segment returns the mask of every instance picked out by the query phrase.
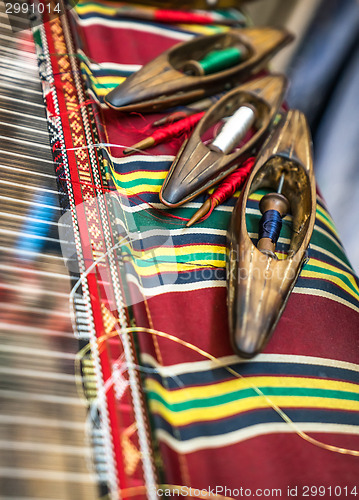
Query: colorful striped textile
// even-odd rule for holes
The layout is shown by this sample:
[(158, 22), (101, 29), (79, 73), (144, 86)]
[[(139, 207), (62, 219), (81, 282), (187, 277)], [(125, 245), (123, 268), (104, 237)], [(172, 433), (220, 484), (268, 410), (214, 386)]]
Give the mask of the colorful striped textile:
[[(198, 33), (216, 32), (217, 27), (160, 25), (150, 22), (123, 20), (115, 16), (114, 3), (80, 2), (71, 12), (82, 72), (88, 93), (99, 104), (95, 114), (107, 180), (111, 183), (113, 231), (117, 231), (119, 244), (118, 257), (123, 261), (122, 278), (132, 325), (136, 325), (142, 372), (154, 439), (159, 447), (158, 470), (163, 481), (172, 485), (184, 485), (199, 489), (226, 488), (225, 496), (231, 497), (235, 488), (280, 488), (285, 499), (288, 487), (318, 486), (355, 488), (359, 464), (359, 356), (358, 347), (359, 319), (359, 294), (358, 281), (347, 259), (328, 211), (319, 194), (316, 223), (306, 262), (273, 337), (263, 353), (250, 362), (242, 362), (233, 354), (228, 337), (225, 272), (226, 252), (226, 233), (235, 197), (218, 207), (206, 221), (186, 230), (184, 220), (171, 217), (189, 218), (206, 198), (202, 196), (178, 209), (170, 211), (159, 203), (158, 192), (169, 167), (180, 145), (180, 140), (153, 148), (143, 154), (123, 157), (122, 150), (151, 133), (151, 123), (161, 115), (119, 114), (103, 105), (103, 96), (127, 76), (167, 48)], [(247, 220), (251, 237), (256, 240), (259, 216), (258, 202), (263, 193), (255, 193), (250, 199)], [(280, 252), (284, 255), (289, 244), (291, 221), (287, 217), (280, 240)], [(358, 451), (358, 456), (326, 450), (326, 444)], [(309, 443), (303, 432), (325, 445)], [(110, 307), (107, 303), (109, 318), (111, 323)]]

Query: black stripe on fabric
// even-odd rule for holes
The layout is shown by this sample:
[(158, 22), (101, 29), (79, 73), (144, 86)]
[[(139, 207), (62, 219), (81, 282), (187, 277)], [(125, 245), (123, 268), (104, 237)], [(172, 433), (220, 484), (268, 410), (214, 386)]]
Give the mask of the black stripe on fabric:
[[(210, 437), (219, 435), (223, 435), (256, 425), (270, 423), (284, 423), (283, 419), (272, 409), (258, 409), (258, 410), (246, 412), (232, 417), (213, 421), (194, 423), (186, 426), (173, 428), (170, 424), (159, 415), (153, 414), (155, 428), (164, 430), (178, 440), (184, 441), (200, 437)], [(343, 424), (341, 425), (354, 425), (359, 427), (359, 416), (358, 412), (348, 412), (342, 411), (307, 409), (302, 408), (298, 409), (285, 409), (285, 412), (293, 422), (310, 423)]]
[(319, 220), (317, 216), (315, 223), (316, 225), (317, 226), (321, 228), (331, 235), (332, 238), (337, 242), (340, 247), (341, 248), (342, 248), (342, 244), (340, 240), (330, 227), (320, 220)]
[[(213, 254), (217, 254), (213, 250), (211, 245), (221, 245), (226, 246), (226, 235), (194, 233), (187, 234), (185, 233), (179, 234), (170, 234), (170, 229), (168, 229), (168, 235), (160, 233), (157, 235), (146, 236), (146, 231), (151, 230), (151, 226), (144, 229), (143, 236), (141, 233), (141, 240), (133, 241), (134, 248), (140, 250), (147, 250), (153, 248), (158, 248), (159, 244), (163, 246), (163, 239), (166, 237), (170, 237), (173, 243), (176, 248), (181, 248), (188, 245), (188, 254), (198, 254), (202, 253), (202, 250), (199, 251), (193, 248), (194, 245), (204, 245), (203, 252), (207, 251)], [(180, 257), (178, 257), (179, 261)]]
[[(188, 269), (177, 273), (165, 272), (158, 273), (150, 276), (141, 276), (141, 283), (144, 288), (150, 288), (168, 284), (171, 285), (187, 285), (200, 282), (201, 283), (216, 281), (224, 281), (226, 272), (224, 268), (216, 268), (201, 266), (194, 270), (193, 267), (193, 263), (189, 262), (188, 263)], [(129, 255), (128, 259), (131, 259), (126, 264), (127, 268), (127, 272), (137, 278), (138, 274), (134, 269), (132, 265), (132, 259)], [(151, 263), (153, 266), (158, 265), (160, 270), (161, 263), (163, 264), (167, 261), (158, 259), (154, 259)], [(187, 263), (181, 263), (185, 266)], [(146, 270), (145, 266), (142, 270)], [(125, 259), (126, 261), (126, 257), (121, 257)]]
[[(351, 271), (343, 264), (337, 260), (331, 257), (327, 254), (323, 253), (318, 250), (312, 248), (314, 247), (309, 247), (308, 249), (308, 253), (309, 257), (320, 261), (321, 262), (331, 265), (335, 267), (340, 271), (350, 273), (353, 271)], [(324, 247), (323, 250), (325, 250)]]
[(112, 165), (116, 173), (120, 175), (123, 174), (135, 173), (135, 172), (139, 173), (144, 172), (143, 175), (144, 179), (146, 176), (146, 171), (154, 172), (159, 171), (168, 171), (168, 170), (172, 162), (168, 160), (148, 162), (150, 161), (142, 161), (138, 159), (122, 163), (116, 163), (116, 159), (112, 159)]
[(322, 291), (328, 293), (338, 297), (348, 302), (356, 307), (359, 307), (359, 299), (357, 299), (350, 294), (344, 291), (342, 288), (331, 281), (326, 280), (323, 275), (321, 278), (314, 278), (299, 276), (299, 277), (296, 283), (295, 288), (307, 288)]
[[(282, 376), (292, 376), (351, 382), (359, 384), (359, 373), (353, 370), (328, 366), (324, 366), (312, 364), (288, 363), (264, 362), (253, 362), (249, 363), (240, 363), (229, 366), (243, 376), (271, 376), (275, 375)], [(233, 379), (233, 376), (223, 366), (212, 370), (177, 375), (173, 378), (169, 377), (165, 377), (166, 385), (169, 389), (178, 389), (182, 386), (187, 387), (204, 385), (217, 383)], [(150, 377), (162, 384), (163, 378), (157, 373), (153, 373)], [(153, 369), (151, 365), (144, 365), (146, 368)]]

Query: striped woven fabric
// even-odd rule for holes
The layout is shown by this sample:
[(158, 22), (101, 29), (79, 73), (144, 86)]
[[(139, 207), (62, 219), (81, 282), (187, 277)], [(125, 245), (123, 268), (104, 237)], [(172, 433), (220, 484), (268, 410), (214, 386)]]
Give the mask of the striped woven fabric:
[[(150, 125), (159, 115), (142, 116), (117, 114), (102, 105), (103, 96), (132, 72), (167, 48), (198, 33), (216, 32), (216, 27), (163, 26), (116, 18), (113, 5), (80, 2), (72, 13), (76, 23), (83, 72), (89, 93), (98, 101), (101, 112), (99, 131), (102, 143), (117, 145), (102, 150), (108, 175), (116, 189), (115, 216), (118, 232), (133, 239), (122, 244), (121, 255), (126, 257), (126, 280), (131, 298), (131, 308), (136, 326), (163, 332), (174, 337), (168, 338), (144, 331), (138, 334), (148, 402), (155, 436), (159, 442), (166, 482), (200, 488), (216, 487), (283, 488), (283, 497), (288, 486), (322, 485), (354, 488), (357, 477), (359, 458), (329, 450), (308, 442), (301, 432), (309, 433), (321, 443), (359, 450), (359, 360), (358, 343), (359, 321), (359, 294), (358, 281), (347, 259), (330, 216), (319, 195), (316, 223), (306, 262), (275, 333), (264, 353), (249, 362), (240, 362), (231, 350), (228, 338), (225, 278), (226, 232), (236, 196), (216, 209), (205, 222), (186, 230), (182, 220), (173, 218), (159, 203), (158, 192), (180, 141), (154, 148), (145, 154), (123, 158), (122, 149), (151, 133)], [(247, 213), (248, 225), (252, 237), (256, 239), (259, 216), (258, 202), (263, 193), (256, 193), (251, 198)], [(188, 219), (205, 199), (201, 197), (170, 214)], [(280, 240), (280, 251), (284, 256), (289, 242), (291, 221), (287, 217)]]

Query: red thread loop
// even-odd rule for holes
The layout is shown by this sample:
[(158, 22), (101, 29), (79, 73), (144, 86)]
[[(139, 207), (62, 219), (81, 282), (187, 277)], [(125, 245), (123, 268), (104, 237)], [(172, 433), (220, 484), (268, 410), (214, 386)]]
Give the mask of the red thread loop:
[(204, 111), (189, 116), (177, 122), (171, 124), (161, 129), (154, 131), (151, 136), (155, 141), (156, 144), (162, 143), (167, 141), (167, 140), (180, 135), (186, 132), (191, 131), (193, 127), (197, 125), (197, 124), (203, 116), (205, 112)]
[(218, 188), (211, 196), (212, 200), (218, 202), (217, 205), (221, 204), (226, 200), (233, 196), (238, 189), (240, 189), (243, 184), (249, 175), (253, 167), (255, 162), (255, 158), (251, 157), (240, 167), (227, 177), (221, 184)]

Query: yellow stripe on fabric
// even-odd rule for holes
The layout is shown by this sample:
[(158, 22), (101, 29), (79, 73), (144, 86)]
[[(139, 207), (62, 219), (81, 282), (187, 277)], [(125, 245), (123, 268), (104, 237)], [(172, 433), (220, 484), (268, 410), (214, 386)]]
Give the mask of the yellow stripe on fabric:
[(248, 197), (249, 200), (252, 201), (257, 201), (259, 202), (263, 196), (263, 192), (262, 194), (256, 193), (251, 193)]
[[(158, 401), (150, 400), (149, 403), (151, 411), (161, 416), (169, 423), (173, 426), (182, 426), (203, 421), (213, 421), (233, 416), (240, 413), (269, 407), (268, 401), (263, 396), (253, 396), (253, 397), (235, 401), (230, 403), (213, 407), (186, 410), (179, 412), (171, 411)], [(270, 401), (274, 404), (281, 408), (314, 408), (331, 409), (353, 411), (359, 411), (359, 401), (346, 400), (318, 397), (284, 396), (270, 396)]]
[[(176, 255), (174, 256), (178, 257), (186, 255), (196, 257), (197, 254), (203, 256), (204, 254), (213, 255), (226, 255), (226, 247), (218, 245), (185, 245), (178, 247), (179, 246), (167, 247), (156, 247), (152, 249), (142, 251), (140, 250), (136, 250), (131, 248), (130, 252), (132, 256), (136, 257), (136, 259), (149, 259), (154, 258), (155, 253), (156, 258), (161, 257), (171, 256)], [(196, 266), (198, 262), (197, 258), (192, 264)]]
[[(90, 75), (96, 83), (103, 84), (109, 84), (118, 85), (122, 83), (126, 78), (127, 77), (121, 76), (97, 76), (93, 73)], [(108, 93), (108, 89), (104, 89), (107, 90)]]
[[(352, 274), (349, 273), (332, 265), (311, 258), (301, 272), (301, 277), (324, 279), (333, 283), (338, 286), (347, 293), (356, 299), (359, 299), (359, 291), (358, 286)], [(343, 279), (342, 276), (344, 276), (348, 280), (352, 287), (348, 286)], [(308, 269), (310, 266), (321, 269), (319, 270), (314, 270)], [(329, 271), (335, 274), (325, 273), (320, 270), (326, 271), (325, 270)]]
[(224, 26), (220, 26), (214, 25), (210, 26), (193, 24), (176, 24), (176, 26), (184, 30), (195, 34), (204, 35), (211, 35), (216, 33), (225, 32), (229, 30), (231, 28)]
[(75, 7), (75, 11), (79, 14), (87, 14), (96, 13), (108, 15), (115, 17), (116, 15), (117, 9), (113, 7), (106, 6), (102, 6), (94, 3), (89, 2), (87, 3), (78, 3)]
[(313, 262), (313, 265), (332, 271), (338, 273), (338, 275), (346, 276), (346, 277), (351, 283), (355, 289), (359, 292), (358, 286), (353, 274), (350, 273), (345, 271), (325, 262), (312, 258), (310, 260), (309, 258), (309, 263)]
[(317, 214), (318, 212), (322, 215), (321, 216), (325, 218), (332, 230), (338, 237), (337, 232), (334, 222), (332, 218), (326, 209), (325, 209), (318, 203), (316, 208), (317, 210)]
[(113, 84), (113, 88), (114, 87), (122, 83), (127, 77), (118, 77), (114, 76), (108, 77), (96, 77), (88, 68), (84, 63), (82, 67), (90, 78), (93, 90), (96, 90), (96, 94), (103, 96), (107, 94), (111, 89), (111, 88), (104, 86), (107, 84)]
[(320, 213), (319, 213), (317, 209), (316, 216), (317, 220), (321, 221), (325, 226), (329, 228), (329, 229), (335, 236), (339, 238), (339, 236), (334, 226), (334, 225), (331, 224), (329, 220)]
[[(155, 193), (159, 193), (161, 189), (163, 182), (162, 182), (165, 177), (167, 172), (163, 171), (153, 172), (153, 176), (149, 174), (148, 178), (160, 181), (158, 185), (154, 184), (150, 184), (142, 183), (137, 185), (133, 187), (119, 186), (118, 183), (123, 184), (122, 176), (130, 176), (126, 178), (126, 182), (129, 182), (141, 179), (145, 180), (142, 174), (145, 172), (146, 176), (147, 176), (148, 171), (146, 171), (133, 172), (128, 174), (119, 174), (115, 171), (110, 164), (110, 169), (116, 185), (116, 189), (121, 193), (128, 195), (136, 195), (145, 192)], [(133, 177), (131, 180), (131, 175)]]
[[(115, 18), (117, 15), (117, 8), (97, 4), (89, 2), (89, 3), (82, 4), (80, 3), (76, 5), (75, 10), (79, 15), (94, 14), (92, 13), (103, 14)], [(230, 28), (226, 26), (218, 26), (214, 25), (210, 26), (195, 24), (190, 24), (172, 23), (179, 28), (194, 34), (210, 35), (219, 32), (224, 32), (229, 30)], [(150, 11), (154, 11), (155, 8), (145, 8)], [(120, 3), (118, 7), (122, 6)]]
[(183, 262), (170, 262), (168, 263), (160, 261), (157, 262), (154, 257), (154, 265), (148, 265), (142, 266), (138, 263), (142, 261), (139, 258), (139, 262), (135, 260), (130, 261), (139, 276), (144, 277), (148, 277), (160, 274), (161, 273), (170, 273), (187, 272), (195, 270), (204, 267), (213, 266), (217, 268), (225, 268), (225, 261), (215, 260), (197, 260), (194, 263), (190, 262), (185, 263)]
[(117, 173), (111, 166), (111, 170), (115, 179), (122, 183), (124, 183), (135, 180), (142, 179), (157, 179), (162, 181), (166, 176), (168, 172), (167, 170), (159, 171), (153, 171), (143, 170), (127, 173)]
[(302, 271), (300, 275), (300, 276), (305, 278), (305, 277), (309, 278), (322, 280), (324, 279), (331, 282), (339, 287), (347, 293), (356, 299), (358, 299), (358, 294), (352, 291), (349, 287), (344, 284), (342, 280), (338, 277), (327, 274), (324, 274), (320, 272), (306, 271)]
[(315, 245), (311, 243), (310, 245), (311, 249), (323, 254), (331, 259), (336, 261), (344, 267), (351, 273), (352, 271), (351, 267), (345, 262), (339, 258), (339, 257), (321, 246)]
[[(145, 192), (152, 193), (159, 193), (161, 189), (162, 185), (162, 184), (158, 185), (142, 184), (137, 185), (139, 186), (128, 188), (124, 187), (122, 188), (124, 193), (131, 196), (132, 195), (137, 195)], [(116, 187), (117, 189), (121, 189), (117, 186)]]
[(195, 387), (187, 387), (183, 389), (178, 389), (170, 391), (165, 389), (160, 383), (152, 379), (147, 379), (146, 384), (147, 389), (160, 395), (164, 400), (170, 404), (184, 402), (188, 400), (199, 400), (219, 396), (241, 390), (251, 388), (251, 386), (260, 387), (275, 387), (313, 389), (320, 389), (353, 392), (359, 394), (359, 385), (354, 383), (337, 381), (333, 380), (298, 377), (273, 377), (259, 376), (257, 377), (247, 377), (244, 379), (235, 379), (228, 381), (215, 384)]

